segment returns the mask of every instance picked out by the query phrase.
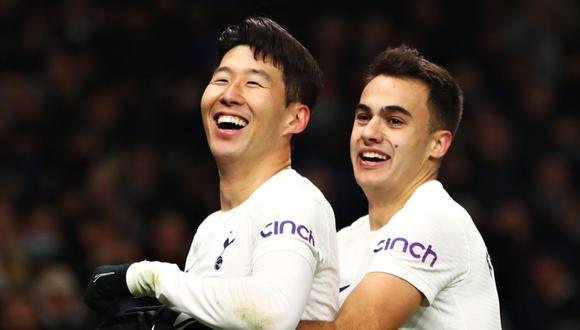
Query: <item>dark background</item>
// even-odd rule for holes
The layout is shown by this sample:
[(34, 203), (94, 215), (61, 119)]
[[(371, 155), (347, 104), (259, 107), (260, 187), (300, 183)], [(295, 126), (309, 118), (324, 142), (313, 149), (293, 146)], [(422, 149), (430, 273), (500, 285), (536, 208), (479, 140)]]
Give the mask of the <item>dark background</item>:
[(43, 1), (1, 0), (0, 13), (0, 329), (91, 329), (97, 317), (82, 304), (82, 294), (90, 273), (96, 265), (151, 259), (183, 264), (193, 235), (200, 221), (219, 207), (217, 170), (206, 145), (199, 113), (199, 98), (213, 68), (217, 33), (249, 14), (267, 14), (283, 25), (309, 48), (325, 72), (325, 89), (306, 132), (296, 138), (292, 166), (316, 183), (334, 206), (339, 229), (367, 212), (364, 196), (352, 177), (347, 147), (353, 114), (362, 86), (362, 70), (383, 48), (405, 43), (422, 51), (426, 57), (448, 68), (465, 90), (465, 115), (454, 144), (444, 162), (440, 179), (454, 198), (468, 209), (486, 241), (494, 264), (504, 329), (580, 329), (579, 264), (580, 241), (579, 146), (580, 64), (580, 10), (577, 1), (557, 0), (444, 2), (432, 0), (400, 1), (379, 5), (367, 0), (341, 6), (314, 2), (185, 1), (179, 0), (138, 1), (94, 0)]

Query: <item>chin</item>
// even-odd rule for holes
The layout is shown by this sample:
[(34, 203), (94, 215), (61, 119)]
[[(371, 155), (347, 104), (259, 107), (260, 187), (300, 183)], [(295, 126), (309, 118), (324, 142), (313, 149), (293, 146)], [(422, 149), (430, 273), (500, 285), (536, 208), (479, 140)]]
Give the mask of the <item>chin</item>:
[(362, 187), (370, 186), (374, 186), (376, 185), (375, 180), (372, 175), (370, 175), (367, 173), (363, 174), (355, 174), (355, 179), (358, 185)]
[(375, 173), (365, 172), (367, 173), (363, 173), (355, 174), (355, 179), (357, 183), (361, 188), (366, 189), (373, 189), (385, 187), (387, 185), (387, 181), (385, 177), (380, 176)]
[(216, 157), (230, 157), (239, 154), (242, 149), (241, 145), (237, 143), (230, 143), (233, 141), (215, 141), (209, 145), (211, 153)]
[(216, 161), (229, 161), (234, 160), (239, 157), (238, 153), (234, 151), (228, 150), (224, 150), (223, 148), (218, 150), (212, 149), (211, 152)]

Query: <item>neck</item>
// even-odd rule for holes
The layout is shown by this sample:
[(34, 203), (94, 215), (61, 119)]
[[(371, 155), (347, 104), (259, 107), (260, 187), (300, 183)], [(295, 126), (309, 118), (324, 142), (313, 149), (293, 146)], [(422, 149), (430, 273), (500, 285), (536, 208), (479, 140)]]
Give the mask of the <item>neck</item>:
[(242, 203), (261, 185), (277, 173), (284, 169), (290, 168), (291, 164), (289, 156), (285, 158), (274, 162), (265, 160), (254, 163), (240, 160), (241, 161), (224, 164), (218, 164), (218, 168), (220, 177), (220, 206), (222, 211), (228, 211), (238, 206)]
[(397, 212), (404, 207), (405, 204), (416, 190), (421, 185), (428, 181), (436, 179), (436, 173), (432, 173), (432, 174), (421, 177), (409, 184), (401, 188), (393, 187), (394, 186), (375, 188), (363, 189), (367, 198), (370, 224), (371, 230), (377, 230), (386, 225)]

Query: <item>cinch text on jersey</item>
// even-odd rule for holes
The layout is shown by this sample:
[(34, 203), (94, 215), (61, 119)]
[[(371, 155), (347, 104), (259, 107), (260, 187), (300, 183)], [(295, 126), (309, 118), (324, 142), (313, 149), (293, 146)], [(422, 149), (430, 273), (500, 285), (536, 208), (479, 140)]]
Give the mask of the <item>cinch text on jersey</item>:
[(315, 247), (315, 242), (313, 236), (312, 230), (303, 225), (296, 225), (293, 221), (289, 220), (282, 221), (275, 221), (266, 225), (260, 234), (264, 239), (272, 235), (280, 235), (285, 233), (288, 234), (297, 235), (311, 244)]
[(401, 237), (393, 239), (389, 238), (385, 240), (380, 240), (377, 244), (374, 253), (382, 251), (393, 250), (399, 250), (405, 253), (409, 253), (413, 258), (417, 259), (421, 259), (421, 262), (425, 263), (430, 255), (431, 256), (429, 265), (432, 269), (437, 259), (437, 253), (433, 250), (431, 245), (426, 246), (419, 242), (414, 242), (410, 243), (407, 239)]

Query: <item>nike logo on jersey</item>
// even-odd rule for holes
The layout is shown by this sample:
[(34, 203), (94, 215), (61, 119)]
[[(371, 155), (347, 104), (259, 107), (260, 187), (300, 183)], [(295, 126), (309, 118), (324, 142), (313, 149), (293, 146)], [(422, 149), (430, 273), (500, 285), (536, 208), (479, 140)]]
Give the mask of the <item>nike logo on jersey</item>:
[(96, 274), (93, 279), (92, 282), (94, 283), (99, 279), (103, 277), (115, 274), (115, 272), (107, 272), (109, 273), (104, 273)]
[(392, 239), (390, 238), (381, 240), (377, 243), (376, 248), (372, 251), (375, 253), (382, 251), (387, 251), (392, 250), (399, 251), (410, 254), (413, 258), (421, 260), (422, 263), (427, 263), (432, 269), (435, 264), (437, 260), (437, 253), (433, 249), (432, 245), (428, 245), (427, 247), (423, 244), (419, 242), (409, 242), (407, 239), (400, 237)]
[(350, 287), (350, 283), (349, 285), (345, 285), (345, 286), (339, 288), (339, 293), (345, 290)]
[(281, 221), (276, 221), (266, 224), (260, 233), (261, 237), (267, 238), (273, 235), (281, 235), (283, 234), (296, 235), (309, 243), (313, 246), (315, 246), (313, 231), (303, 225), (298, 225), (291, 220), (285, 220)]

